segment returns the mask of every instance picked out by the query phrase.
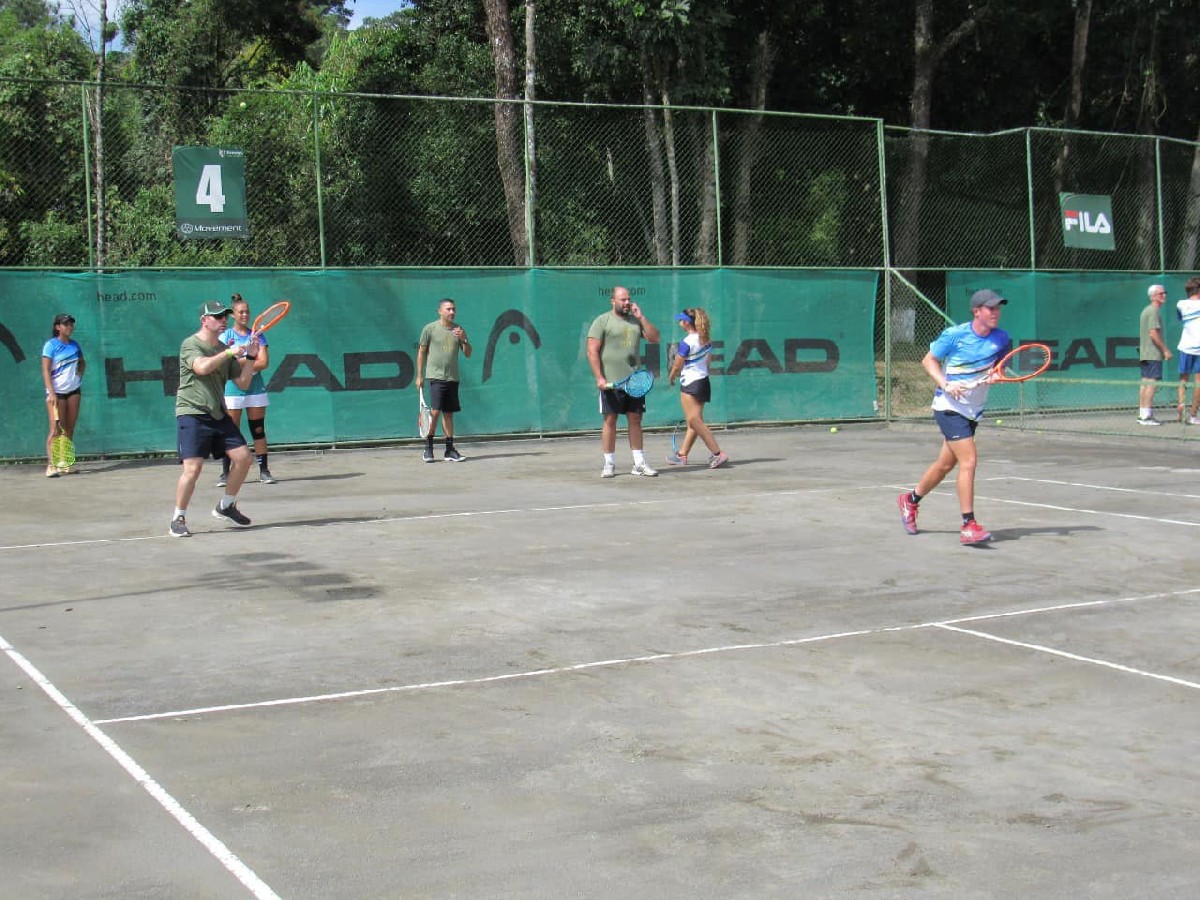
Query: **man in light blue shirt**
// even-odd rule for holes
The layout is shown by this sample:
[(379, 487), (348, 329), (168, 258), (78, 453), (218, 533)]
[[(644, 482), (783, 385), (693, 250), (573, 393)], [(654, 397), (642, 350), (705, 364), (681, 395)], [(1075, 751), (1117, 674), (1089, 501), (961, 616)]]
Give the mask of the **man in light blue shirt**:
[(911, 492), (903, 492), (897, 497), (903, 526), (908, 533), (915, 535), (918, 504), (957, 466), (957, 491), (962, 515), (961, 544), (974, 544), (989, 540), (993, 536), (975, 521), (973, 506), (977, 454), (974, 435), (985, 406), (990, 386), (987, 382), (977, 383), (1011, 348), (1010, 336), (998, 327), (1002, 306), (1009, 302), (990, 289), (976, 291), (971, 300), (972, 321), (946, 328), (933, 342), (921, 363), (937, 386), (932, 405), (935, 419), (944, 437), (939, 454)]

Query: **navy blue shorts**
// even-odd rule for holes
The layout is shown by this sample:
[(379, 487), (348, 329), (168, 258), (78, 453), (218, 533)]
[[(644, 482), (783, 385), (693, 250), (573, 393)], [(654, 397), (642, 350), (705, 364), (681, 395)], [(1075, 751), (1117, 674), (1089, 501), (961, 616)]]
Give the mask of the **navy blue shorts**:
[(646, 408), (645, 397), (632, 397), (624, 391), (619, 389), (607, 389), (599, 391), (599, 407), (602, 415), (640, 415), (644, 413)]
[(681, 384), (680, 391), (693, 396), (699, 403), (703, 404), (711, 401), (711, 382), (709, 378), (704, 377), (685, 385)]
[(1161, 381), (1163, 374), (1163, 361), (1159, 360), (1142, 360), (1140, 363), (1140, 371), (1142, 379), (1153, 381)]
[(219, 459), (226, 455), (226, 451), (242, 446), (246, 446), (246, 441), (240, 430), (228, 415), (218, 420), (206, 415), (185, 414), (177, 417), (177, 439), (178, 455), (181, 460), (208, 457)]
[(447, 413), (454, 413), (461, 410), (459, 398), (459, 381), (431, 380), (429, 381), (430, 397), (430, 408), (435, 411)]
[(957, 412), (945, 410), (934, 410), (934, 417), (946, 440), (951, 442), (965, 439), (973, 438), (979, 422), (968, 418)]

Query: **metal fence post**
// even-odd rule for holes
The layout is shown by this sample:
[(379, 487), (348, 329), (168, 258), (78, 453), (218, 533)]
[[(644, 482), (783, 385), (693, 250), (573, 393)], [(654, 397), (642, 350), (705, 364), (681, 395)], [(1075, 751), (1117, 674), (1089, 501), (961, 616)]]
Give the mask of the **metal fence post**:
[(892, 347), (892, 322), (890, 240), (888, 224), (887, 184), (886, 169), (886, 155), (883, 120), (876, 120), (876, 133), (879, 176), (882, 253), (884, 289), (884, 362), (883, 377), (884, 381), (883, 414), (885, 421), (891, 421)]
[(320, 133), (320, 95), (316, 88), (313, 88), (313, 133), (314, 164), (317, 212), (320, 267), (325, 268), (327, 263), (326, 250), (326, 240), (323, 203)]
[(1030, 256), (1030, 271), (1036, 271), (1036, 232), (1033, 173), (1032, 158), (1031, 129), (1025, 129), (1028, 214), (1029, 220)]
[(96, 267), (95, 250), (95, 236), (93, 228), (92, 205), (93, 201), (92, 194), (90, 152), (90, 131), (88, 123), (87, 104), (87, 84), (81, 84), (81, 106), (84, 171), (85, 197), (85, 204), (84, 211), (86, 223), (88, 240), (88, 265), (93, 271)]

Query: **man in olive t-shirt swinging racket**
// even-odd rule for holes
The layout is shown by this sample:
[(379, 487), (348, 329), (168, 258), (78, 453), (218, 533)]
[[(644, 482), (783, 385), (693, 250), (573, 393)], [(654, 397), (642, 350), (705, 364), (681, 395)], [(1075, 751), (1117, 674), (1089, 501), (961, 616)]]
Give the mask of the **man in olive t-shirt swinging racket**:
[(182, 469), (177, 485), (175, 509), (168, 533), (173, 537), (190, 537), (186, 521), (186, 511), (206, 458), (228, 456), (232, 461), (224, 496), (212, 512), (213, 516), (244, 528), (252, 523), (236, 506), (236, 496), (245, 478), (253, 457), (239, 428), (233, 424), (224, 404), (225, 382), (232, 379), (242, 391), (248, 389), (255, 373), (253, 361), (257, 354), (257, 343), (252, 342), (228, 348), (219, 340), (231, 308), (222, 302), (214, 300), (203, 304), (200, 311), (200, 329), (182, 342), (179, 359), (180, 380), (176, 398), (177, 443)]
[(641, 359), (641, 340), (658, 343), (660, 336), (659, 331), (632, 301), (627, 287), (616, 286), (610, 296), (611, 310), (598, 316), (591, 324), (587, 337), (587, 357), (599, 392), (600, 410), (603, 416), (602, 449), (604, 456), (602, 478), (614, 478), (617, 419), (619, 415), (626, 415), (629, 443), (633, 458), (632, 476), (657, 476), (657, 472), (645, 461), (641, 423), (645, 407), (645, 397), (633, 398), (620, 389), (608, 389), (608, 384), (624, 380), (635, 370)]

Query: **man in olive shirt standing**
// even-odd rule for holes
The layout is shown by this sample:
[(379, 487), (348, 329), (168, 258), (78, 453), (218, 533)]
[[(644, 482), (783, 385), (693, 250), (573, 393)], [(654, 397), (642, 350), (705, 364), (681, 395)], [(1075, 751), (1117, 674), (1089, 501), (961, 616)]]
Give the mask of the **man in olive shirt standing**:
[(471, 356), (472, 348), (464, 329), (455, 323), (456, 305), (454, 300), (448, 298), (440, 301), (437, 320), (425, 326), (419, 338), (416, 380), (418, 389), (422, 388), (426, 376), (430, 383), (430, 407), (432, 418), (423, 453), (423, 462), (434, 463), (433, 437), (440, 417), (445, 441), (445, 461), (460, 462), (466, 459), (454, 446), (454, 413), (460, 411), (458, 357), (460, 350), (467, 359)]
[(1138, 424), (1157, 427), (1162, 423), (1153, 416), (1153, 404), (1155, 392), (1162, 380), (1164, 360), (1171, 360), (1172, 354), (1165, 344), (1161, 308), (1167, 296), (1164, 286), (1155, 283), (1148, 288), (1149, 303), (1143, 310), (1140, 317), (1139, 353), (1141, 377)]
[(250, 343), (228, 348), (219, 340), (231, 308), (214, 299), (203, 304), (200, 311), (200, 329), (182, 342), (180, 350), (180, 380), (176, 398), (177, 442), (182, 471), (177, 484), (175, 508), (169, 531), (171, 537), (190, 537), (185, 514), (207, 456), (219, 459), (228, 455), (232, 461), (224, 496), (213, 511), (212, 515), (244, 528), (252, 523), (236, 506), (236, 496), (244, 480), (253, 457), (239, 428), (234, 425), (224, 406), (225, 382), (231, 379), (244, 391), (248, 388), (255, 372), (252, 362), (257, 353), (257, 343)]
[(645, 461), (641, 423), (645, 407), (645, 397), (632, 397), (620, 389), (609, 389), (608, 384), (618, 382), (628, 377), (640, 363), (641, 340), (657, 343), (660, 337), (659, 331), (632, 301), (627, 287), (616, 286), (610, 296), (611, 310), (597, 317), (590, 326), (587, 337), (587, 356), (599, 393), (600, 410), (603, 416), (602, 445), (604, 460), (601, 477), (610, 478), (615, 476), (615, 446), (618, 415), (626, 415), (629, 443), (633, 458), (632, 475), (652, 477), (659, 474)]

